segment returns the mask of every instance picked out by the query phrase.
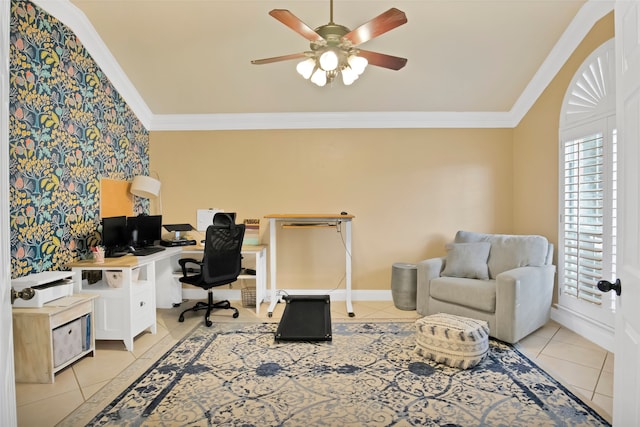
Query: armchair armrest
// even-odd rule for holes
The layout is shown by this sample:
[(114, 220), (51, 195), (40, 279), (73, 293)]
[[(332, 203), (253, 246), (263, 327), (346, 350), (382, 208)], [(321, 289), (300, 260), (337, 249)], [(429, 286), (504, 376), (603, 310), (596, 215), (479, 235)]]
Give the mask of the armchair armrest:
[(182, 258), (178, 260), (179, 265), (181, 266), (183, 277), (187, 277), (188, 270), (187, 269), (187, 264), (194, 264), (200, 267), (202, 266), (202, 262), (193, 258)]
[(552, 302), (555, 268), (554, 264), (535, 267), (521, 267), (503, 272), (496, 277), (496, 326), (495, 337), (508, 342), (516, 342), (548, 321)]
[(417, 263), (417, 308), (417, 312), (422, 315), (428, 315), (428, 301), (430, 293), (430, 281), (435, 278), (439, 277), (444, 268), (446, 257), (439, 257), (425, 260)]

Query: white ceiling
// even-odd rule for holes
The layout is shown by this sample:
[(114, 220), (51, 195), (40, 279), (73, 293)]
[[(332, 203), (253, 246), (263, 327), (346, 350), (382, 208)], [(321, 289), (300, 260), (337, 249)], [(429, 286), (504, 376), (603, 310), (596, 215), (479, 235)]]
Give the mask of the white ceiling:
[(402, 122), (436, 122), (453, 117), (472, 126), (477, 122), (514, 126), (596, 20), (610, 10), (609, 2), (576, 0), (334, 0), (334, 22), (353, 29), (392, 7), (406, 12), (408, 23), (362, 45), (363, 49), (409, 58), (406, 67), (398, 71), (372, 66), (351, 86), (343, 86), (340, 80), (321, 89), (301, 78), (294, 70), (297, 60), (254, 66), (250, 60), (308, 51), (310, 42), (267, 14), (272, 9), (287, 9), (313, 28), (329, 22), (329, 0), (323, 0), (55, 0), (37, 0), (38, 4), (71, 27), (147, 127), (153, 129), (224, 127), (241, 127), (244, 121), (262, 122), (264, 128), (286, 116), (294, 123), (291, 127), (320, 127), (324, 125), (299, 124), (323, 119), (353, 123), (386, 120)]

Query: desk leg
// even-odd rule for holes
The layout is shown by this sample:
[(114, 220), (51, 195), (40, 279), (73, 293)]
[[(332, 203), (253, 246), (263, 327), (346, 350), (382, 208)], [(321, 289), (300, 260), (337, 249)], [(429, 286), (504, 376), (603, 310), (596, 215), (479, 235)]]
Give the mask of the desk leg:
[(276, 225), (276, 218), (270, 218), (270, 245), (269, 249), (270, 253), (270, 290), (271, 288), (270, 304), (268, 310), (268, 317), (272, 317), (274, 309), (278, 301), (276, 297), (277, 293), (276, 276), (277, 276), (276, 267), (276, 236), (277, 232)]
[(150, 332), (155, 335), (157, 332), (157, 321), (156, 314), (157, 316), (156, 293), (156, 289), (158, 281), (158, 276), (156, 268), (157, 261), (150, 263), (147, 267), (147, 280), (151, 279), (153, 282), (154, 291), (151, 293), (152, 299), (152, 304), (153, 308), (152, 313), (152, 321), (150, 327)]
[(82, 288), (82, 275), (83, 271), (82, 268), (78, 268), (74, 267), (70, 270), (74, 273), (73, 277), (73, 281), (74, 285), (73, 293), (82, 293), (83, 289)]
[(260, 304), (264, 301), (266, 292), (266, 249), (262, 248), (256, 255), (256, 314), (259, 315), (260, 311)]
[[(133, 285), (132, 276), (132, 268), (125, 268), (121, 269), (123, 277), (123, 287), (125, 290), (127, 295), (124, 300), (127, 304), (122, 313), (118, 313), (112, 309), (110, 311), (109, 316), (116, 316), (119, 314), (124, 317), (124, 327), (119, 331), (122, 335), (122, 340), (127, 350), (128, 351), (133, 352), (134, 346), (134, 338), (136, 335), (133, 331), (133, 310), (132, 289)], [(108, 332), (110, 328), (108, 319), (104, 319), (107, 320), (101, 327)], [(146, 273), (149, 274), (149, 269), (147, 266)], [(99, 326), (98, 322), (95, 326)]]
[(346, 294), (346, 306), (349, 318), (355, 316), (352, 305), (352, 285), (351, 281), (352, 277), (352, 257), (351, 259), (352, 249), (351, 220), (345, 221), (346, 229)]
[(159, 259), (154, 262), (156, 272), (155, 277), (156, 308), (170, 308), (179, 306), (182, 302), (182, 289), (181, 284), (174, 275), (175, 266), (178, 266), (178, 261), (181, 257), (181, 252), (167, 258)]

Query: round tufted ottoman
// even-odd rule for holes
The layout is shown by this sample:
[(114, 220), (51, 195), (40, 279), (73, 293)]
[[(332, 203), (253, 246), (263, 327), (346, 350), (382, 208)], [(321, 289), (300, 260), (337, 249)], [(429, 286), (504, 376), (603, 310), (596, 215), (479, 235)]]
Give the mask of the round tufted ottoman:
[(416, 321), (416, 346), (415, 351), (420, 355), (436, 362), (460, 369), (468, 369), (478, 364), (486, 355), (488, 351), (488, 340), (489, 328), (487, 322), (449, 314), (441, 313), (427, 316)]

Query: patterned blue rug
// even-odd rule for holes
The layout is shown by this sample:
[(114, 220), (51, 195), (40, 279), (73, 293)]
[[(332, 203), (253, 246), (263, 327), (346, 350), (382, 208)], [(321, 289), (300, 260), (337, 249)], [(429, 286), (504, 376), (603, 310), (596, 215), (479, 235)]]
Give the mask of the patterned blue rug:
[(200, 326), (178, 343), (95, 417), (89, 426), (208, 426), (215, 425), (238, 426), (558, 426), (609, 426), (608, 422), (510, 345), (492, 339), (488, 356), (477, 366), (468, 370), (458, 370), (424, 360), (414, 352), (415, 323), (362, 323), (346, 322), (333, 324), (333, 341), (317, 343), (303, 342), (276, 343), (273, 338), (278, 324), (221, 324), (208, 328)]

